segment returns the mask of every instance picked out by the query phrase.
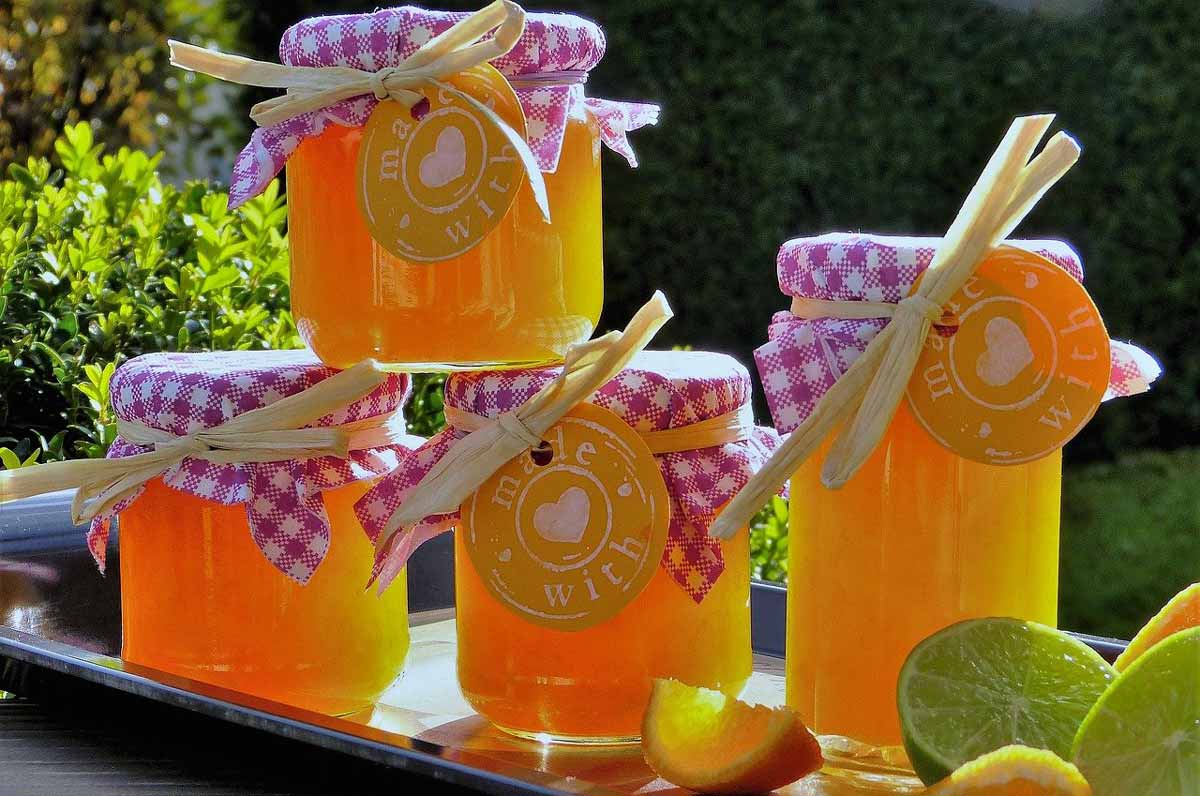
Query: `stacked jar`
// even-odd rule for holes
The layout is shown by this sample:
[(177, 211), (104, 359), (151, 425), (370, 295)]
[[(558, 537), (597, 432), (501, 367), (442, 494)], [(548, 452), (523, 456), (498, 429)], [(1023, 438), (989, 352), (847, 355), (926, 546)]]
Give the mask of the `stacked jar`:
[[(725, 542), (707, 538), (712, 520), (774, 450), (778, 436), (752, 424), (750, 373), (730, 357), (714, 353), (642, 351), (542, 436), (546, 442), (526, 449), (483, 483), (451, 514), (420, 519), (417, 544), (444, 530), (455, 529), (459, 683), (472, 706), (502, 729), (527, 738), (573, 743), (636, 743), (653, 678), (674, 678), (736, 696), (751, 675), (748, 528)], [(365, 528), (382, 532), (388, 520), (428, 479), (468, 439), (557, 385), (562, 369), (452, 374), (445, 387), (448, 428), (411, 455), (412, 465), (379, 482), (355, 507)]]

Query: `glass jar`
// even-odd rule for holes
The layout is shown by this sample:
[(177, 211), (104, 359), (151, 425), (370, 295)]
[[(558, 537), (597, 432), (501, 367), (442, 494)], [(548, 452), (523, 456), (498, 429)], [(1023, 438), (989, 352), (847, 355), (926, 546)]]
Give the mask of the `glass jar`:
[(601, 196), (599, 133), (594, 119), (584, 117), (568, 120), (558, 171), (544, 175), (553, 220), (545, 223), (527, 181), (503, 221), (477, 246), (458, 258), (435, 264), (407, 262), (392, 255), (371, 237), (354, 194), (355, 167), (363, 130), (332, 125), (323, 133), (302, 143), (287, 166), (293, 312), (306, 342), (323, 361), (345, 368), (367, 357), (420, 369), (540, 364), (561, 358), (566, 346), (589, 338), (601, 313), (603, 291)]
[(401, 671), (409, 645), (405, 578), (380, 598), (364, 588), (371, 575), (373, 547), (352, 512), (353, 503), (369, 488), (365, 481), (324, 492), (323, 498), (331, 533), (329, 553), (307, 584), (301, 585), (276, 571), (255, 545), (243, 505), (226, 506), (172, 489), (157, 478), (134, 504), (121, 513), (119, 538), (124, 660), (210, 684), (331, 715), (343, 715), (369, 707)]
[[(340, 373), (320, 364), (309, 351), (241, 352), (190, 354), (152, 354), (134, 358), (115, 372), (110, 388), (119, 434), (109, 453), (110, 460), (136, 456), (152, 449), (181, 451), (181, 459), (166, 462), (158, 475), (105, 511), (93, 523), (88, 543), (101, 559), (110, 518), (118, 515), (124, 661), (325, 714), (347, 714), (370, 706), (400, 672), (409, 647), (405, 580), (381, 598), (367, 590), (375, 558), (374, 549), (352, 507), (378, 478), (394, 470), (406, 452), (399, 431), (411, 381), (406, 374)], [(304, 398), (325, 387), (338, 395), (359, 395), (304, 428), (342, 428), (348, 436), (348, 452), (294, 459), (284, 450), (275, 458), (254, 449), (239, 459), (237, 430), (245, 430), (246, 416), (288, 398), (291, 409), (304, 415)], [(283, 445), (290, 421), (259, 416), (274, 445)], [(206, 459), (191, 446), (209, 438), (228, 450), (229, 458)], [(323, 413), (330, 404), (327, 394), (313, 396)], [(296, 443), (301, 449), (320, 444), (309, 437)], [(173, 439), (191, 444), (173, 449)]]
[[(836, 433), (798, 467), (791, 480), (787, 655), (787, 700), (817, 733), (847, 737), (894, 760), (887, 749), (902, 744), (895, 689), (902, 664), (920, 640), (966, 618), (1009, 616), (1055, 626), (1057, 615), (1062, 450), (1019, 464), (1000, 466), (966, 459), (937, 442), (903, 399), (875, 451), (849, 481), (835, 490), (824, 487), (820, 474)], [(779, 285), (785, 294), (803, 300), (897, 303), (907, 296), (932, 260), (940, 239), (836, 233), (784, 243), (778, 258)], [(881, 318), (831, 318), (781, 312), (771, 321), (770, 342), (755, 353), (778, 432), (792, 433), (887, 322)], [(1112, 342), (1109, 395), (1122, 395), (1144, 390), (1158, 372), (1150, 358), (1130, 345)], [(1060, 268), (1082, 281), (1082, 267), (1072, 247), (1059, 241), (1008, 241), (1011, 246), (1038, 255), (1039, 268)], [(934, 331), (951, 339), (961, 328), (951, 325)], [(980, 440), (991, 432), (988, 422), (979, 424)], [(1008, 379), (1031, 365), (1033, 353)], [(1026, 278), (1025, 290), (1039, 284)], [(989, 297), (971, 308), (996, 301)]]
[(654, 678), (671, 678), (721, 691), (732, 697), (739, 695), (752, 671), (749, 606), (749, 530), (719, 544), (727, 567), (700, 604), (694, 601), (661, 566), (642, 592), (611, 619), (585, 630), (566, 632), (533, 624), (511, 611), (486, 588), (464, 547), (465, 532), (456, 533), (456, 602), (459, 685), (471, 706), (507, 733), (542, 741), (586, 743), (636, 743)]
[(819, 473), (831, 440), (797, 470), (790, 481), (794, 504), (790, 513), (787, 656), (787, 700), (817, 732), (849, 737), (880, 748), (901, 744), (895, 689), (902, 663), (922, 639), (962, 619), (991, 616), (1018, 617), (1054, 626), (1057, 620), (1061, 451), (1027, 464), (998, 467), (963, 459), (935, 442), (903, 402), (875, 452), (849, 482), (835, 491), (822, 486)]
[[(464, 696), (480, 714), (508, 733), (537, 740), (571, 743), (635, 743), (654, 678), (674, 678), (737, 696), (751, 675), (749, 531), (744, 528), (726, 542), (709, 538), (706, 532), (722, 508), (765, 462), (779, 442), (774, 431), (754, 427), (750, 407), (752, 385), (748, 371), (730, 357), (710, 352), (644, 352), (542, 435), (545, 445), (523, 452), (490, 475), (463, 504), (463, 511), (419, 522), (406, 552), (440, 529), (455, 528), (458, 679)], [(446, 429), (409, 458), (413, 465), (388, 477), (357, 505), (358, 515), (382, 526), (455, 444), (505, 414), (514, 412), (559, 376), (557, 369), (454, 373), (445, 384)]]
[[(347, 100), (263, 134), (273, 143), (247, 149), (239, 163), (258, 174), (260, 149), (277, 168), (276, 151), (286, 158), (293, 314), (302, 338), (325, 363), (344, 368), (369, 357), (398, 368), (425, 370), (520, 367), (559, 361), (569, 345), (590, 338), (601, 312), (603, 292), (600, 154), (602, 141), (634, 162), (625, 132), (657, 120), (657, 107), (584, 97), (583, 82), (605, 52), (604, 34), (595, 23), (569, 14), (529, 14), (518, 46), (491, 62), (511, 83), (526, 116), (526, 138), (545, 182), (551, 219), (546, 222), (526, 179), (504, 217), (477, 245), (456, 257), (438, 262), (416, 262), (397, 257), (373, 238), (359, 206), (356, 166), (374, 96)], [(426, 42), (467, 15), (402, 6), (367, 14), (307, 19), (286, 30), (280, 47), (283, 64), (305, 67), (352, 67), (369, 71), (400, 64)]]

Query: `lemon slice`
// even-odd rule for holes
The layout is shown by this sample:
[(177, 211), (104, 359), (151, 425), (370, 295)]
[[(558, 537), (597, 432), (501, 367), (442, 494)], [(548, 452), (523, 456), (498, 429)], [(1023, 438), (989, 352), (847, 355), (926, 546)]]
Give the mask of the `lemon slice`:
[(1077, 768), (1049, 751), (1014, 745), (987, 754), (961, 767), (945, 779), (927, 791), (928, 796), (1092, 796), (1092, 790)]

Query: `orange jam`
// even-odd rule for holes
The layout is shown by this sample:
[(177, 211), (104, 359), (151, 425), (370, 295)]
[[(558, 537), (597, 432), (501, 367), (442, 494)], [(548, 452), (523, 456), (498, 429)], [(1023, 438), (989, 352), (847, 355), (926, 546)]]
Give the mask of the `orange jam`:
[(380, 598), (366, 588), (374, 550), (353, 513), (353, 504), (369, 488), (369, 482), (357, 482), (323, 493), (332, 536), (328, 554), (306, 586), (300, 586), (271, 565), (253, 541), (243, 505), (225, 506), (169, 488), (156, 478), (133, 504), (121, 513), (119, 531), (124, 660), (221, 687), (328, 714), (345, 714), (368, 707), (400, 673), (409, 645), (406, 584), (404, 576)]
[(636, 742), (654, 678), (675, 678), (692, 685), (710, 687), (736, 697), (748, 679), (752, 669), (749, 603), (749, 533), (741, 532), (721, 546), (726, 567), (704, 599), (698, 604), (659, 565), (646, 588), (615, 616), (593, 627), (569, 633), (533, 624), (511, 611), (492, 596), (474, 568), (461, 529), (456, 535), (456, 564), (458, 675), (462, 692), (477, 711), (506, 732), (535, 739), (583, 743)]
[(472, 367), (516, 367), (558, 361), (568, 345), (587, 339), (595, 328), (602, 306), (602, 238), (599, 128), (591, 116), (568, 119), (559, 166), (554, 173), (544, 174), (552, 220), (546, 224), (526, 180), (505, 218), (478, 246), (458, 258), (436, 263), (410, 263), (395, 257), (373, 240), (361, 215), (356, 195), (355, 171), (363, 130), (331, 125), (320, 136), (305, 140), (288, 161), (287, 176), (292, 275), (292, 309), (304, 340), (325, 363), (345, 368), (369, 357), (393, 365), (432, 370)]
[(904, 401), (877, 449), (853, 479), (836, 491), (820, 483), (820, 470), (831, 441), (802, 465), (791, 480), (787, 656), (787, 700), (816, 732), (846, 736), (877, 746), (899, 745), (901, 740), (896, 704), (896, 684), (901, 666), (912, 648), (927, 636), (961, 619), (1005, 615), (1055, 625), (1057, 613), (1061, 451), (1027, 464), (999, 467), (963, 459), (939, 445), (918, 423)]

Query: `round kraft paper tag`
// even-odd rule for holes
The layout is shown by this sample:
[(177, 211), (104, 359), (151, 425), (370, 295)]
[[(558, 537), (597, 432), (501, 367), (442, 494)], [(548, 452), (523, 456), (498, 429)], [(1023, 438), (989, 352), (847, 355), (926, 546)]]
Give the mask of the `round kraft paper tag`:
[(1005, 245), (992, 254), (944, 308), (957, 320), (957, 328), (950, 335), (930, 334), (906, 391), (917, 419), (939, 443), (964, 458), (995, 465), (1024, 463), (1046, 456), (1073, 438), (1094, 414), (1108, 386), (1110, 366), (1109, 338), (1098, 310), (1082, 285), (1063, 269), (1037, 255)]
[[(505, 133), (458, 92), (435, 87), (425, 92), (425, 100), (410, 109), (395, 101), (381, 101), (366, 123), (357, 165), (358, 202), (371, 234), (386, 250), (405, 260), (430, 263), (455, 258), (475, 247), (503, 219), (525, 178), (521, 161)], [(524, 138), (526, 128), (523, 110), (510, 84), (495, 68), (482, 64), (443, 81), (483, 103)]]
[(593, 627), (618, 613), (642, 591), (658, 568), (665, 549), (670, 519), (669, 495), (657, 463), (639, 434), (612, 412), (588, 403), (577, 406), (546, 434), (547, 447), (522, 454), (504, 466), (462, 505), (462, 530), (473, 565), (494, 597), (526, 621), (566, 632)]

